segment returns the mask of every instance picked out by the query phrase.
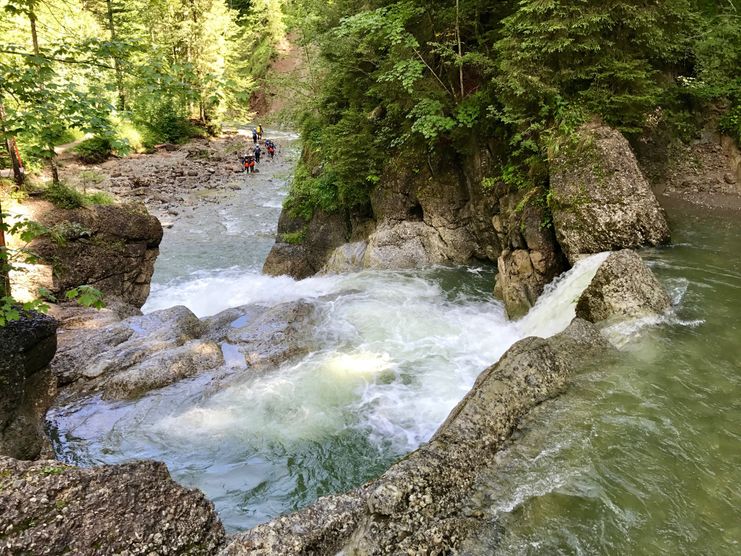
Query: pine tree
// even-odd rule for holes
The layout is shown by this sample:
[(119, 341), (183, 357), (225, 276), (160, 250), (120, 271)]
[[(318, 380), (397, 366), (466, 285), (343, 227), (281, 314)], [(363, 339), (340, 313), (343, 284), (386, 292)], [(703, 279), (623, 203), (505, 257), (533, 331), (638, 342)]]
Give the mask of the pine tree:
[(686, 54), (690, 27), (696, 19), (688, 0), (663, 0), (659, 2), (642, 0), (522, 0), (517, 11), (503, 22), (503, 39), (496, 45), (500, 55), (500, 74), (498, 86), (508, 120), (522, 126), (546, 116), (555, 117), (565, 103), (581, 107), (625, 131), (637, 131), (642, 127), (644, 115), (656, 105), (661, 91), (662, 71), (668, 70)]

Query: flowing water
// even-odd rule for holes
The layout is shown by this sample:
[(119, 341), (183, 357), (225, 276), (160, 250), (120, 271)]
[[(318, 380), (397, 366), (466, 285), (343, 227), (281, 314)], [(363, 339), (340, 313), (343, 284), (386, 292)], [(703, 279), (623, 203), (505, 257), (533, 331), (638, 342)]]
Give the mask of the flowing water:
[(627, 323), (608, 331), (622, 346), (622, 358), (617, 364), (599, 365), (581, 374), (565, 395), (540, 407), (526, 422), (523, 433), (498, 459), (496, 467), (482, 480), (472, 505), (487, 516), (487, 525), (466, 547), (469, 554), (741, 554), (741, 338), (741, 229), (737, 218), (693, 214), (692, 210), (677, 208), (670, 211), (674, 247), (647, 253), (646, 259), (676, 299), (675, 315), (660, 322)]
[[(241, 530), (305, 505), (321, 495), (346, 490), (382, 473), (391, 463), (429, 438), (485, 367), (496, 361), (513, 342), (529, 334), (548, 336), (565, 327), (573, 315), (573, 304), (605, 255), (589, 257), (551, 287), (527, 318), (517, 323), (506, 322), (501, 304), (492, 298), (493, 268), (444, 267), (406, 272), (373, 271), (298, 280), (260, 275), (260, 267), (271, 245), (290, 166), (290, 161), (267, 167), (224, 203), (198, 208), (166, 232), (146, 312), (183, 303), (201, 317), (248, 302), (269, 305), (301, 298), (311, 298), (319, 305), (319, 350), (257, 377), (247, 370), (219, 383), (208, 373), (154, 392), (134, 402), (104, 402), (98, 399), (50, 413), (60, 458), (85, 465), (149, 458), (165, 461), (178, 482), (202, 489), (214, 502), (228, 530)], [(675, 295), (677, 313), (661, 322), (632, 323), (609, 331), (626, 352), (622, 365), (582, 374), (567, 396), (538, 410), (518, 443), (503, 455), (472, 504), (487, 517), (480, 535), (470, 541), (471, 553), (627, 553), (646, 546), (648, 554), (697, 542), (725, 548), (739, 533), (732, 518), (738, 502), (738, 407), (736, 401), (739, 361), (737, 311), (741, 309), (741, 281), (734, 226), (685, 217), (674, 223), (679, 246), (649, 254), (650, 262)], [(283, 136), (285, 158), (291, 157), (291, 136)]]

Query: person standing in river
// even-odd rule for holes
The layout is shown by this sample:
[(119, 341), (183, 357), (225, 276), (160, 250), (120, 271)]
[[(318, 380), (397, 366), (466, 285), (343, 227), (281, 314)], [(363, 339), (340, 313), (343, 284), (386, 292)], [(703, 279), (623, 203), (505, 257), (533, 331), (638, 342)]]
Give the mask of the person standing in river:
[(260, 163), (261, 151), (262, 153), (259, 143), (255, 145), (254, 150), (254, 155), (255, 161), (258, 165)]
[(253, 127), (252, 132), (253, 143), (256, 144), (258, 143), (258, 134), (256, 129), (254, 128)]
[(258, 124), (256, 131), (257, 131), (258, 139), (258, 140), (262, 140), (263, 136), (263, 126), (262, 128), (261, 124)]

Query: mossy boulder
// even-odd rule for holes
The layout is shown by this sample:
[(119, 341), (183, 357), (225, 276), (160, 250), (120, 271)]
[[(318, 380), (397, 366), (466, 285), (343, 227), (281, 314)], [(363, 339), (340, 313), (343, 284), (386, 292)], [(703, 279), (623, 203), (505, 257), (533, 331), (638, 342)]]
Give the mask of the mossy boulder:
[(664, 244), (670, 242), (670, 233), (664, 213), (647, 181), (641, 172), (628, 142), (619, 131), (598, 123), (591, 123), (581, 127), (574, 136), (564, 139), (560, 148), (550, 161), (551, 210), (557, 239), (570, 263), (574, 263), (580, 255), (623, 249)]
[(146, 461), (82, 469), (49, 460), (26, 462), (0, 456), (0, 525), (3, 553), (45, 555), (68, 554), (92, 555), (115, 554), (163, 554), (214, 555), (225, 540), (225, 533), (212, 504), (200, 491), (187, 489), (173, 482), (164, 463)]

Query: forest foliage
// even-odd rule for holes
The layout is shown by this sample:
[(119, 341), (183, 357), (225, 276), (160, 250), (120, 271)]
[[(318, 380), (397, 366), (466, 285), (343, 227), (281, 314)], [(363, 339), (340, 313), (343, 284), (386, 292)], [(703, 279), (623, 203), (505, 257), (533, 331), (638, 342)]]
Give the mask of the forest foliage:
[[(0, 157), (0, 168), (11, 168), (17, 185), (22, 185), (27, 175), (45, 166), (51, 169), (52, 183), (43, 190), (43, 197), (64, 209), (110, 203), (113, 199), (101, 192), (86, 193), (60, 182), (56, 161), (58, 145), (80, 140), (74, 150), (83, 162), (98, 163), (113, 155), (148, 149), (159, 143), (180, 143), (194, 136), (218, 132), (222, 120), (245, 121), (249, 116), (250, 98), (275, 54), (276, 45), (285, 39), (283, 0), (0, 0), (0, 134), (6, 147)], [(25, 243), (50, 232), (29, 221), (10, 221), (0, 203), (0, 326), (19, 318), (24, 311), (44, 309), (43, 301), (20, 304), (11, 295), (9, 273), (34, 260), (34, 254), (26, 248), (12, 249), (5, 244), (5, 234), (20, 237)], [(66, 292), (65, 297), (89, 306), (101, 307), (100, 291), (84, 285)]]
[(305, 141), (303, 157), (288, 204), (295, 214), (306, 216), (317, 210), (362, 210), (388, 159), (396, 156), (436, 162), (467, 157), (476, 146), (495, 144), (498, 168), (491, 178), (515, 187), (548, 186), (547, 155), (559, 139), (590, 118), (599, 118), (634, 139), (657, 121), (674, 136), (686, 139), (697, 131), (699, 113), (720, 112), (717, 126), (741, 142), (741, 8), (737, 0), (424, 0), (334, 0), (297, 0), (292, 8), (311, 15), (303, 20), (303, 33), (318, 53), (312, 73), (321, 76), (303, 115), (300, 127)]
[(111, 152), (125, 153), (165, 142), (180, 142), (194, 135), (213, 132), (223, 119), (243, 120), (248, 116), (250, 96), (273, 56), (275, 46), (284, 36), (282, 0), (0, 0), (0, 117), (4, 139), (17, 142), (19, 154), (28, 167), (49, 162), (54, 169), (55, 146), (87, 134), (94, 139), (81, 147), (82, 154), (92, 161)]

